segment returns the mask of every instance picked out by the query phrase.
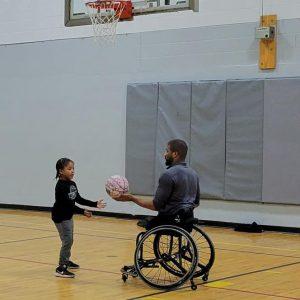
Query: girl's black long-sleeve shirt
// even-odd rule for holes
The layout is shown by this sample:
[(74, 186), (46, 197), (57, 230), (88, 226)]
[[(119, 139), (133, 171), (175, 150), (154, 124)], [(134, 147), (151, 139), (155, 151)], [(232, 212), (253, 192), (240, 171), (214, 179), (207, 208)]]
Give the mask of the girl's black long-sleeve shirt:
[(62, 180), (58, 180), (55, 189), (55, 202), (52, 209), (52, 219), (55, 223), (59, 223), (65, 220), (70, 220), (73, 216), (74, 213), (83, 213), (84, 210), (76, 206), (75, 202), (85, 206), (96, 207), (98, 203), (82, 198), (79, 193), (75, 182), (71, 181)]

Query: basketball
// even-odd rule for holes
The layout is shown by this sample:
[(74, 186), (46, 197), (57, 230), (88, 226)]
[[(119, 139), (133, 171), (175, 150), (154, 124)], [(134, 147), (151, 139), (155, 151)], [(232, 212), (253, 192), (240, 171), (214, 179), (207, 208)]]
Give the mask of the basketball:
[(124, 194), (128, 192), (129, 190), (129, 185), (128, 181), (125, 177), (118, 175), (114, 175), (110, 177), (109, 177), (106, 182), (105, 185), (106, 192), (110, 195), (111, 192), (117, 192), (121, 194)]

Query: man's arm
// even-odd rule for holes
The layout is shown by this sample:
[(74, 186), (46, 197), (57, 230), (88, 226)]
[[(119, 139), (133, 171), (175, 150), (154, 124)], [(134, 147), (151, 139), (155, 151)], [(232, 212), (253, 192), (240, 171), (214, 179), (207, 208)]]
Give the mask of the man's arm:
[(114, 199), (118, 201), (130, 201), (135, 203), (140, 206), (151, 210), (158, 211), (163, 208), (166, 204), (172, 192), (173, 182), (171, 178), (166, 174), (165, 174), (160, 177), (159, 183), (154, 199), (145, 199), (136, 197), (131, 194), (125, 194), (121, 195), (117, 192), (111, 191), (110, 196)]
[(158, 186), (156, 191), (155, 196), (153, 200), (154, 206), (158, 209), (156, 210), (160, 210), (164, 209), (171, 196), (173, 190), (174, 184), (174, 183), (171, 177), (166, 173), (165, 173), (160, 177)]
[(152, 210), (157, 211), (157, 210), (154, 205), (153, 200), (154, 199), (147, 199), (139, 198), (130, 194), (127, 194), (120, 196), (118, 200), (120, 199), (122, 201), (129, 201), (133, 202), (142, 207), (145, 208)]

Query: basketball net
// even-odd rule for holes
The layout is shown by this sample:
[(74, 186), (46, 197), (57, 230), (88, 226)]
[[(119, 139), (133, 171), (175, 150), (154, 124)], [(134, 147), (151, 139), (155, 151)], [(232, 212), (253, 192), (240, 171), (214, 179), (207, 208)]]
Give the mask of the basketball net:
[(120, 1), (116, 0), (99, 0), (85, 3), (86, 8), (92, 24), (95, 40), (101, 44), (114, 44), (116, 37), (116, 30), (118, 22), (123, 11), (125, 6), (125, 2), (121, 0)]

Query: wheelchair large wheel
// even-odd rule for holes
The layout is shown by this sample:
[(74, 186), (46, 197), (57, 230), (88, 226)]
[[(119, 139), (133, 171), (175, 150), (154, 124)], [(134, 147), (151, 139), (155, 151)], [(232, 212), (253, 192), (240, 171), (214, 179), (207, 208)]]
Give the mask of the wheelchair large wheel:
[[(197, 226), (193, 224), (193, 229), (190, 235), (193, 239), (197, 247), (198, 255), (198, 262), (196, 270), (193, 276), (194, 278), (202, 276), (205, 281), (208, 279), (209, 270), (210, 270), (214, 262), (215, 256), (215, 252), (213, 244), (208, 235)], [(160, 234), (157, 234), (154, 240), (154, 250), (157, 258), (161, 258), (163, 252), (162, 243)], [(181, 270), (177, 268), (173, 268), (173, 265), (170, 263), (164, 263), (163, 266), (164, 268), (174, 275), (178, 276), (182, 276)], [(169, 243), (169, 248), (176, 246), (176, 243), (178, 243), (174, 237), (170, 237), (169, 241), (164, 241)], [(185, 259), (187, 260), (191, 260), (190, 256), (187, 251)]]
[(198, 265), (196, 269), (195, 273), (193, 277), (197, 277), (204, 276), (203, 279), (208, 278), (209, 271), (213, 265), (215, 258), (215, 251), (214, 246), (208, 235), (196, 225), (193, 225), (193, 229), (191, 233), (190, 234), (194, 241), (197, 247), (199, 259), (198, 260)]
[[(140, 278), (148, 284), (153, 287), (161, 289), (173, 289), (179, 287), (187, 281), (192, 278), (198, 264), (198, 257), (197, 246), (189, 234), (184, 230), (175, 226), (164, 225), (154, 228), (145, 233), (138, 244), (135, 253), (135, 268)], [(159, 236), (159, 253), (156, 249), (157, 245), (155, 241), (157, 236)], [(171, 269), (175, 272), (170, 272)]]

